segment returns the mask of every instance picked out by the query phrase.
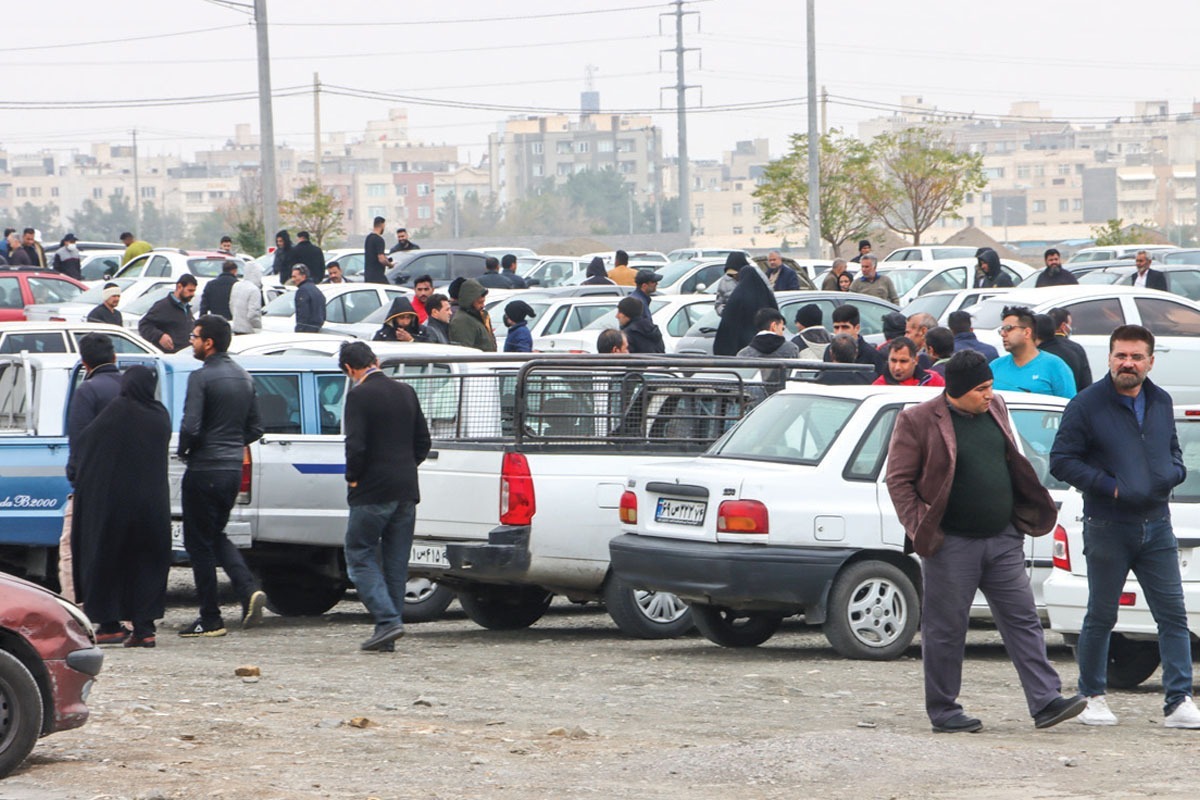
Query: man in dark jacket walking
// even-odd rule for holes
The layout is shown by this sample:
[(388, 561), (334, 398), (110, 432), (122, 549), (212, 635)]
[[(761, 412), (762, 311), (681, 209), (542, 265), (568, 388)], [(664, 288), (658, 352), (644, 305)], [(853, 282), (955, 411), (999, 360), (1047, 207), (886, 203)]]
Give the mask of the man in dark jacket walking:
[(650, 298), (657, 290), (657, 286), (663, 276), (651, 270), (645, 269), (638, 271), (635, 277), (635, 290), (628, 295), (642, 301), (644, 308), (644, 316), (652, 320), (651, 302)]
[(476, 278), (477, 282), (486, 289), (508, 289), (513, 288), (511, 283), (500, 271), (500, 264), (499, 260), (491, 256), (485, 257), (485, 273)]
[(425, 306), (428, 316), (425, 325), (428, 343), (450, 344), (450, 321), (452, 314), (452, 309), (449, 298), (437, 292), (429, 296), (425, 302)]
[(138, 322), (138, 331), (141, 336), (167, 353), (176, 353), (187, 346), (196, 320), (190, 306), (198, 285), (196, 278), (189, 274), (183, 274), (178, 278), (174, 291), (154, 304)]
[(230, 301), (231, 292), (237, 281), (238, 263), (232, 260), (228, 260), (223, 263), (221, 274), (209, 282), (202, 293), (200, 307), (200, 315), (215, 314), (232, 321), (232, 313)]
[(241, 484), (245, 447), (263, 436), (254, 383), (249, 374), (226, 354), (233, 334), (229, 322), (213, 314), (196, 319), (191, 340), (194, 357), (204, 364), (189, 376), (176, 454), (187, 464), (181, 486), (184, 545), (192, 566), (200, 616), (178, 634), (186, 638), (225, 636), (226, 630), (218, 602), (216, 567), (220, 563), (242, 603), (242, 628), (259, 623), (266, 599), (240, 553), (224, 532)]
[(623, 298), (619, 301), (617, 309), (617, 319), (620, 324), (620, 329), (626, 336), (630, 353), (665, 353), (665, 347), (659, 328), (646, 316), (644, 303), (631, 295)]
[(1013, 287), (1013, 280), (1003, 272), (998, 254), (990, 248), (982, 248), (977, 257), (976, 277), (973, 286), (979, 288)]
[[(1071, 342), (1064, 336), (1057, 335), (1055, 331), (1054, 318), (1048, 314), (1035, 314), (1035, 323), (1037, 346), (1039, 350), (1057, 356), (1065, 362), (1072, 372), (1077, 393), (1093, 383), (1086, 352), (1077, 343)], [(1073, 348), (1079, 347), (1078, 351)]]
[(1083, 539), (1089, 591), (1087, 610), (1078, 640), (1079, 691), (1088, 698), (1088, 708), (1079, 719), (1090, 725), (1114, 725), (1118, 722), (1105, 700), (1110, 638), (1129, 571), (1135, 574), (1157, 626), (1164, 694), (1164, 727), (1200, 728), (1200, 712), (1193, 702), (1191, 645), (1180, 571), (1178, 545), (1172, 529), (1169, 502), (1172, 489), (1187, 478), (1176, 430), (1172, 397), (1147, 378), (1154, 364), (1154, 335), (1139, 325), (1122, 325), (1111, 333), (1107, 375), (1078, 394), (1066, 407), (1050, 455), (1050, 473), (1080, 490), (1084, 498)]
[(1074, 274), (1062, 267), (1061, 255), (1057, 249), (1051, 248), (1046, 250), (1044, 255), (1045, 269), (1039, 273), (1034, 286), (1040, 288), (1048, 286), (1077, 285), (1079, 281)]
[(1028, 460), (1018, 451), (1004, 402), (992, 393), (992, 373), (982, 355), (969, 350), (956, 353), (946, 365), (946, 392), (900, 413), (891, 438), (886, 482), (893, 503), (913, 550), (922, 557), (923, 589), (921, 617), (926, 710), (935, 733), (975, 732), (983, 728), (980, 720), (966, 715), (958, 701), (970, 607), (976, 592), (982, 590), (1023, 687), (1029, 711), (1037, 728), (1049, 727), (1076, 716), (1088, 705), (1083, 697), (1063, 698), (1060, 679), (1047, 657), (1043, 633), (1025, 565), (1024, 536), (1049, 534), (1057, 520), (1057, 507)]
[(325, 272), (325, 259), (322, 250), (316, 245), (311, 242), (309, 232), (301, 231), (297, 234), (298, 242), (292, 247), (292, 265), (302, 264), (307, 267), (311, 281), (318, 284), (324, 280)]
[(518, 260), (516, 256), (512, 254), (505, 254), (501, 260), (501, 264), (502, 276), (506, 278), (513, 289), (524, 289), (528, 288), (528, 284), (524, 278), (517, 274), (517, 268)]
[(1160, 271), (1151, 269), (1152, 260), (1146, 250), (1139, 250), (1135, 256), (1136, 271), (1126, 283), (1131, 286), (1168, 291), (1168, 285), (1165, 275)]
[(297, 287), (295, 303), (295, 332), (320, 333), (326, 319), (326, 298), (310, 278), (307, 267), (303, 265), (295, 265), (292, 270), (292, 278)]
[(346, 395), (344, 417), (346, 473), (348, 488), (349, 517), (345, 539), (345, 554), (348, 574), (375, 622), (374, 633), (359, 645), (363, 651), (394, 651), (394, 641), (404, 634), (402, 615), (405, 600), (408, 563), (413, 538), (416, 505), (420, 502), (417, 468), (430, 452), (431, 439), (426, 420), (414, 391), (408, 384), (390, 379), (379, 370), (377, 357), (365, 342), (347, 342), (339, 350), (339, 366), (355, 385)]

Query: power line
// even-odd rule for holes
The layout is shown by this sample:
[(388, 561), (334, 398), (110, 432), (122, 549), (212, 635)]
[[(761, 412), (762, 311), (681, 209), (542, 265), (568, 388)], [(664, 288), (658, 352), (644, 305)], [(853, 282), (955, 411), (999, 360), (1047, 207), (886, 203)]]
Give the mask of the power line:
[[(38, 51), (91, 46), (95, 45), (116, 44), (149, 40), (154, 40), (208, 33), (219, 31), (244, 28), (242, 24), (237, 24), (159, 34), (103, 40), (60, 44), (19, 47), (4, 47), (4, 53)], [(27, 62), (24, 66), (30, 66)]]
[[(378, 22), (310, 22), (276, 23), (272, 27), (382, 27), (393, 26), (414, 27), (436, 25), (446, 25), (519, 21), (529, 21), (547, 19), (584, 16), (654, 9), (662, 9), (663, 3), (643, 5), (523, 15), (426, 20), (413, 20)], [(709, 0), (689, 0), (688, 5)]]
[[(829, 102), (837, 105), (892, 113), (903, 112), (943, 118), (953, 121), (965, 119), (979, 121), (1059, 123), (1066, 124), (1076, 123), (1086, 124), (1139, 121), (1140, 117), (1136, 115), (1118, 115), (1088, 116), (985, 114), (975, 112), (917, 107), (896, 103), (889, 103), (829, 94)], [(1176, 115), (1176, 117), (1191, 116), (1190, 114)]]
[[(144, 108), (197, 105), (232, 102), (257, 99), (258, 95), (256, 91), (164, 98), (116, 99), (110, 100), (34, 101), (0, 101), (0, 110), (76, 110)], [(283, 87), (272, 92), (272, 97), (289, 97), (311, 93), (311, 88), (305, 86)]]

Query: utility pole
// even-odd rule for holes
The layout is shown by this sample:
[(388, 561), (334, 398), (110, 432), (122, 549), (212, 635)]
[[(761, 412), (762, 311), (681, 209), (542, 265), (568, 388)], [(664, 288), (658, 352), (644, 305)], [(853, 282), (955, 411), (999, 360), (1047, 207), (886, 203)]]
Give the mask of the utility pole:
[(820, 131), (818, 127), (816, 69), (815, 28), (815, 0), (807, 0), (807, 61), (808, 161), (808, 253), (810, 258), (815, 259), (819, 258), (821, 245), (819, 156), (820, 140)]
[(314, 72), (313, 84), (314, 100), (314, 164), (315, 174), (314, 181), (319, 190), (321, 186), (321, 174), (322, 156), (321, 133), (320, 100), (320, 85), (319, 74)]
[(821, 98), (820, 115), (821, 121), (820, 125), (822, 136), (828, 132), (827, 115), (828, 94), (827, 89), (823, 84), (821, 91)]
[(271, 99), (270, 64), (266, 0), (254, 0), (254, 17), (256, 29), (259, 96), (261, 176), (262, 186), (262, 217), (264, 228), (264, 244), (267, 250), (275, 245), (274, 236), (278, 226), (278, 187), (276, 173), (273, 119)]
[(683, 11), (685, 0), (672, 0), (676, 10), (670, 12), (675, 18), (676, 46), (672, 49), (676, 56), (676, 83), (673, 88), (676, 92), (678, 140), (679, 229), (685, 236), (690, 245), (692, 233), (688, 153), (687, 148), (687, 127), (686, 92), (688, 88), (694, 88), (685, 83), (684, 60), (686, 52), (697, 48), (685, 48), (683, 44), (683, 20), (686, 15), (699, 13), (692, 11)]
[(135, 238), (141, 235), (140, 227), (141, 213), (139, 170), (139, 164), (137, 142), (137, 133), (135, 128), (132, 132), (132, 156), (133, 168), (134, 190), (133, 208), (134, 214), (134, 231)]

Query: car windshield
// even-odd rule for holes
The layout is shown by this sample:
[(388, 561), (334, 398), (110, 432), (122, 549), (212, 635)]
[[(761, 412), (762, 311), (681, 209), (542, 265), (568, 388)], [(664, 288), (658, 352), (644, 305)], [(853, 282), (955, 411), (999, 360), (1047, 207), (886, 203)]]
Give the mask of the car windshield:
[(879, 274), (887, 276), (892, 282), (898, 295), (904, 295), (914, 287), (917, 283), (930, 274), (930, 270), (904, 267), (886, 270), (879, 270)]
[(766, 400), (728, 433), (711, 447), (706, 456), (712, 457), (775, 461), (814, 465), (820, 462), (854, 413), (859, 403), (850, 399), (809, 394), (777, 394)]
[(1162, 255), (1164, 264), (1177, 264), (1200, 265), (1200, 249), (1195, 251), (1173, 252), (1168, 252)]
[(1183, 456), (1184, 465), (1187, 469), (1187, 479), (1182, 483), (1174, 488), (1171, 499), (1176, 502), (1200, 503), (1200, 411), (1188, 411), (1188, 415), (1196, 412), (1197, 416), (1188, 416), (1177, 421), (1177, 433)]
[(296, 292), (287, 292), (269, 303), (264, 310), (263, 314), (266, 316), (276, 316), (289, 317), (295, 315), (295, 300)]
[(138, 279), (130, 278), (117, 278), (100, 283), (77, 296), (72, 302), (84, 304), (99, 304), (103, 299), (103, 293), (107, 285), (116, 283), (122, 290), (134, 283)]
[(933, 260), (956, 259), (974, 259), (976, 248), (970, 247), (934, 247), (931, 252)]
[(203, 277), (210, 278), (219, 276), (222, 271), (225, 259), (217, 258), (194, 258), (187, 260), (188, 272), (197, 277)]
[(1002, 295), (997, 297), (988, 299), (983, 301), (971, 310), (973, 327), (978, 330), (994, 329), (1000, 325), (1003, 318), (1002, 313), (1004, 308), (1014, 304)]
[(660, 288), (672, 286), (684, 278), (699, 262), (694, 260), (686, 260), (682, 261), (675, 261), (657, 269), (658, 273), (662, 276), (662, 280), (658, 283)]
[(946, 310), (954, 295), (929, 294), (918, 297), (904, 307), (903, 312), (907, 317), (917, 313), (927, 313), (939, 319)]
[(1079, 284), (1106, 285), (1112, 285), (1118, 283), (1123, 277), (1127, 277), (1129, 273), (1113, 272), (1102, 270), (1093, 270), (1078, 277)]

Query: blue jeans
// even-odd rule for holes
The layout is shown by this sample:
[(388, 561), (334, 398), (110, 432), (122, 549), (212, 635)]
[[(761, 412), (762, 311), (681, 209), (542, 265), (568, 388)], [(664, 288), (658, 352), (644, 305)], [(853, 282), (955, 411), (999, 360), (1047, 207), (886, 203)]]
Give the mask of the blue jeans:
[(1119, 598), (1130, 570), (1135, 574), (1157, 626), (1165, 696), (1165, 712), (1170, 713), (1179, 702), (1192, 694), (1192, 668), (1190, 642), (1178, 560), (1178, 548), (1169, 517), (1142, 523), (1123, 523), (1088, 517), (1084, 523), (1084, 553), (1087, 567), (1089, 591), (1088, 607), (1078, 642), (1079, 691), (1086, 696), (1105, 694), (1110, 635), (1118, 616)]
[(415, 503), (395, 501), (390, 503), (355, 505), (349, 507), (349, 520), (345, 540), (345, 553), (349, 577), (355, 585), (360, 599), (372, 615), (378, 631), (401, 623), (406, 589), (408, 565), (412, 544), (415, 521)]

